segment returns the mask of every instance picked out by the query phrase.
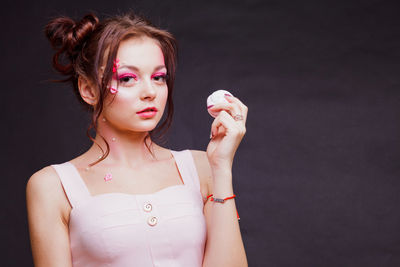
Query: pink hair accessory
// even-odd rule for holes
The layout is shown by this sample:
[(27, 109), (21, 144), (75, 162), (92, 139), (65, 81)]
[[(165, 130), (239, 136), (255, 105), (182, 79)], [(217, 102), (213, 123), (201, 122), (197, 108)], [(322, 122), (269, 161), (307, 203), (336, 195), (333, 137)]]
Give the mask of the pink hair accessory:
[(112, 174), (111, 173), (107, 173), (104, 178), (104, 179), (106, 182), (112, 179)]
[(119, 59), (117, 59), (113, 61), (113, 70), (112, 70), (114, 74), (116, 72), (120, 65), (119, 64)]
[(111, 94), (116, 94), (118, 91), (118, 89), (111, 87), (110, 86), (110, 90), (109, 88)]

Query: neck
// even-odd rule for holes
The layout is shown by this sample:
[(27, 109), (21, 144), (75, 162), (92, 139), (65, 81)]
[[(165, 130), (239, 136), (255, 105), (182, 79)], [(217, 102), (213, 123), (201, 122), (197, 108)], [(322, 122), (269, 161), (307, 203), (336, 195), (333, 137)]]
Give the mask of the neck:
[(151, 138), (146, 138), (149, 132), (137, 132), (119, 131), (111, 127), (103, 125), (99, 125), (97, 135), (96, 133), (95, 141), (88, 152), (88, 156), (96, 160), (103, 154), (98, 145), (106, 152), (107, 147), (104, 139), (106, 140), (109, 146), (109, 153), (107, 157), (99, 163), (101, 164), (112, 165), (125, 166), (134, 168), (154, 160), (154, 158), (146, 146), (147, 145), (153, 153), (157, 145), (151, 142)]

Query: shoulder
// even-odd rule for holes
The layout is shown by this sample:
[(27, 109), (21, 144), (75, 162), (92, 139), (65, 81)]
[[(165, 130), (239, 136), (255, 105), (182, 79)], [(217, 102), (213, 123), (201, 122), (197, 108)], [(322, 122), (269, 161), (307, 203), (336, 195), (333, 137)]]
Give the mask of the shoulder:
[(30, 193), (34, 193), (49, 192), (53, 191), (54, 188), (60, 185), (60, 182), (57, 176), (57, 174), (53, 167), (49, 166), (46, 167), (34, 173), (29, 179), (26, 186), (27, 194)]
[(202, 189), (202, 193), (205, 197), (211, 192), (212, 178), (211, 168), (208, 159), (207, 155), (205, 151), (195, 150), (190, 150), (191, 154), (192, 154), (199, 178)]
[(28, 209), (33, 209), (35, 210), (40, 209), (47, 210), (51, 210), (64, 213), (68, 208), (69, 205), (64, 193), (61, 182), (54, 168), (50, 166), (48, 166), (34, 173), (28, 180), (26, 187), (26, 197), (27, 205)]

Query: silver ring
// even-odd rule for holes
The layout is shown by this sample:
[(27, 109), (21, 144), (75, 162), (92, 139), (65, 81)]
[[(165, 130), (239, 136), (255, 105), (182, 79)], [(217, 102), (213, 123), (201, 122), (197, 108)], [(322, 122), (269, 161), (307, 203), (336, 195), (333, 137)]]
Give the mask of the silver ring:
[(236, 121), (243, 120), (243, 116), (241, 114), (237, 114), (233, 116), (233, 119)]

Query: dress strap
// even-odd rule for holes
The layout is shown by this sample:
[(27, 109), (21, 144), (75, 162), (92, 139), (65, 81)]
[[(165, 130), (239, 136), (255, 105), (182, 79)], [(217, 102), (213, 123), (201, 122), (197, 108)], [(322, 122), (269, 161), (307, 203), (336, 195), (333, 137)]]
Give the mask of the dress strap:
[(73, 208), (85, 201), (90, 197), (90, 194), (76, 167), (70, 162), (66, 162), (64, 163), (51, 165), (56, 171), (60, 179), (65, 192), (70, 203)]
[(194, 160), (192, 154), (189, 150), (178, 151), (174, 151), (170, 150), (173, 155), (182, 178), (185, 184), (194, 189), (200, 191), (200, 184), (199, 179)]

